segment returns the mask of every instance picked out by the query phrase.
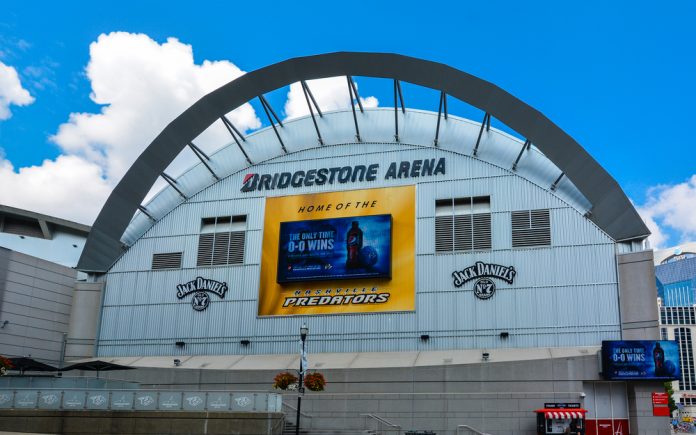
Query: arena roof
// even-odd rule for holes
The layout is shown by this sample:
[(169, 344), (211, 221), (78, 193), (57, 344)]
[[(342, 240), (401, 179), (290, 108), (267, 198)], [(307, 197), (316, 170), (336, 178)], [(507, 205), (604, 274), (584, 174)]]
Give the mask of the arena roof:
[[(170, 190), (185, 198), (176, 180), (163, 172), (185, 146), (190, 146), (212, 176), (208, 185), (218, 181), (221, 175), (213, 171), (211, 158), (193, 145), (193, 141), (214, 122), (221, 120), (229, 131), (242, 161), (247, 166), (298, 150), (287, 149), (284, 140), (284, 126), (265, 99), (264, 94), (296, 82), (301, 82), (312, 115), (303, 120), (308, 124), (304, 130), (317, 133), (312, 146), (318, 147), (337, 143), (322, 136), (327, 121), (316, 105), (317, 117), (311, 109), (311, 92), (306, 85), (306, 80), (340, 76), (346, 76), (351, 95), (357, 97), (357, 90), (353, 85), (352, 76), (394, 79), (395, 104), (401, 94), (400, 81), (406, 82), (441, 91), (440, 111), (431, 118), (436, 127), (432, 129), (433, 137), (427, 142), (445, 149), (443, 113), (446, 120), (446, 95), (456, 98), (486, 112), (476, 142), (465, 148), (475, 158), (484, 153), (483, 131), (490, 131), (490, 118), (495, 117), (527, 139), (521, 147), (507, 152), (517, 156), (510, 170), (516, 170), (525, 149), (529, 150), (532, 144), (560, 171), (550, 187), (554, 192), (564, 179), (569, 180), (572, 187), (567, 192), (578, 190), (581, 203), (587, 201), (586, 216), (616, 241), (644, 238), (651, 234), (616, 181), (574, 140), (539, 112), (491, 83), (442, 64), (394, 54), (343, 52), (291, 59), (246, 74), (203, 97), (166, 127), (138, 158), (114, 190), (94, 223), (78, 266), (80, 270), (91, 272), (106, 272), (123, 252), (125, 235), (135, 213), (139, 210), (154, 222), (156, 218), (141, 204), (158, 177), (162, 176), (171, 186)], [(278, 140), (254, 157), (244, 143), (245, 139), (224, 116), (231, 111), (254, 98), (259, 98), (273, 128), (265, 130), (266, 137), (273, 133)], [(385, 111), (366, 111), (361, 107), (341, 113), (355, 124), (355, 138), (351, 142), (373, 141), (362, 124), (373, 114)], [(379, 141), (407, 145), (404, 121), (407, 112), (400, 97), (401, 106), (392, 110), (393, 131), (390, 138), (381, 137)], [(404, 134), (399, 134), (399, 121)]]

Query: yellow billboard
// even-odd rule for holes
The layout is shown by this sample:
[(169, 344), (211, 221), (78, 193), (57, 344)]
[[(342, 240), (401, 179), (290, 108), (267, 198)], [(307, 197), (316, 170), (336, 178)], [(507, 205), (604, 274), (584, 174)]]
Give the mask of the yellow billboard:
[(398, 311), (411, 311), (415, 309), (415, 186), (405, 186), (266, 198), (258, 312), (258, 316), (327, 314)]

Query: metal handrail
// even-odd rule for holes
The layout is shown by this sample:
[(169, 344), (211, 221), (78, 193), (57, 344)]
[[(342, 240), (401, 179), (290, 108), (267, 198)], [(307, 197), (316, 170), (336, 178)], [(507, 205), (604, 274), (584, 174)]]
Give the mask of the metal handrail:
[(458, 434), (460, 433), (460, 429), (467, 429), (474, 432), (479, 435), (490, 435), (490, 434), (483, 432), (479, 431), (479, 430), (468, 425), (461, 424), (463, 425), (458, 425), (457, 428), (456, 433)]
[[(295, 412), (297, 412), (297, 408), (283, 401), (281, 406), (285, 406), (289, 408)], [(309, 414), (303, 413), (305, 412), (300, 411), (300, 415), (304, 417), (311, 418), (313, 418), (313, 416)]]
[(396, 430), (398, 431), (398, 434), (401, 434), (402, 427), (399, 425), (393, 423), (377, 415), (371, 414), (360, 414), (360, 416), (364, 417), (368, 417), (374, 420), (379, 424), (377, 425), (381, 424)]

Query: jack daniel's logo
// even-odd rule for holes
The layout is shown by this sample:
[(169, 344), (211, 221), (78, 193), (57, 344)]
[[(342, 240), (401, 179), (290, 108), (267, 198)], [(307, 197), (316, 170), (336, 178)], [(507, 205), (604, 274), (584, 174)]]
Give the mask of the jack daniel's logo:
[(186, 283), (177, 285), (177, 297), (181, 299), (190, 294), (194, 293), (192, 301), (192, 306), (195, 311), (204, 311), (210, 305), (210, 297), (208, 293), (212, 293), (216, 294), (221, 298), (223, 298), (228, 289), (227, 284), (223, 282), (219, 282), (211, 279), (206, 279), (198, 276), (197, 278)]
[(490, 278), (495, 278), (500, 279), (511, 285), (516, 275), (514, 267), (481, 262), (477, 262), (472, 266), (468, 267), (460, 271), (456, 271), (452, 273), (453, 281), (454, 285), (459, 288), (469, 281), (477, 280), (474, 286), (474, 293), (477, 298), (482, 299), (488, 299), (492, 297), (496, 290), (495, 283)]

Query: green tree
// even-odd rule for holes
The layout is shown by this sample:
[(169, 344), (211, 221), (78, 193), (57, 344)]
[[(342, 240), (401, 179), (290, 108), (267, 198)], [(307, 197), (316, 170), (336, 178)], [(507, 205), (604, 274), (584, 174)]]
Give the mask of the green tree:
[(673, 396), (674, 392), (672, 385), (672, 382), (665, 382), (664, 385), (665, 391), (668, 395), (668, 405), (671, 413), (677, 409)]

